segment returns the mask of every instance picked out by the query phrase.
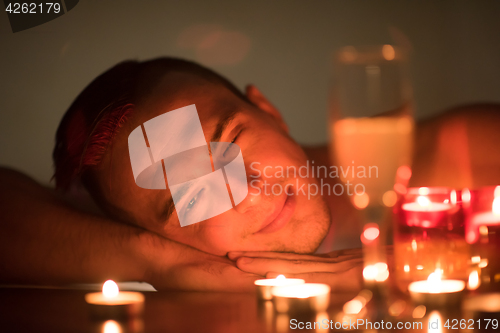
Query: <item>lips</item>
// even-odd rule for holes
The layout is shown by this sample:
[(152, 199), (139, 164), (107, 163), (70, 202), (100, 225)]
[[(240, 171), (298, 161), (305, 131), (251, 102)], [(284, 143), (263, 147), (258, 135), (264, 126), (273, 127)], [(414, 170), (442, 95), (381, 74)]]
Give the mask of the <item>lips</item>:
[(296, 202), (295, 197), (292, 193), (291, 195), (286, 194), (284, 200), (283, 204), (278, 205), (279, 208), (267, 219), (260, 230), (255, 233), (260, 234), (272, 233), (279, 230), (285, 226), (288, 222), (293, 214), (296, 206)]

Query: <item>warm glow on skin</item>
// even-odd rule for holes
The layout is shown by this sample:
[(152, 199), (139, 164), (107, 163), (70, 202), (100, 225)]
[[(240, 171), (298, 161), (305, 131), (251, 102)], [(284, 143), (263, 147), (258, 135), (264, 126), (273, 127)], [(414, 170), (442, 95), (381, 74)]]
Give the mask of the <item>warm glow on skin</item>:
[[(243, 100), (225, 87), (208, 82), (192, 74), (175, 72), (161, 78), (156, 86), (135, 107), (133, 114), (120, 129), (114, 140), (111, 154), (106, 154), (96, 177), (106, 204), (113, 211), (122, 211), (121, 218), (176, 241), (215, 255), (225, 255), (230, 251), (276, 251), (306, 253), (313, 253), (326, 234), (330, 224), (329, 212), (322, 196), (295, 195), (296, 206), (291, 217), (283, 228), (271, 233), (258, 233), (271, 215), (282, 207), (286, 193), (279, 196), (264, 194), (249, 186), (249, 195), (234, 208), (210, 219), (184, 227), (180, 226), (176, 211), (166, 221), (162, 214), (170, 197), (170, 190), (150, 190), (139, 188), (135, 183), (130, 166), (128, 147), (128, 135), (135, 128), (151, 118), (187, 105), (195, 104), (208, 143), (223, 115), (234, 110), (238, 111), (231, 122), (222, 133), (220, 140), (224, 142), (232, 142), (235, 128), (242, 129), (235, 142), (241, 149), (248, 178), (253, 171), (249, 166), (254, 162), (260, 162), (259, 168), (283, 166), (293, 166), (297, 169), (306, 164), (307, 157), (301, 147), (290, 136), (280, 116), (260, 109), (254, 105)], [(316, 181), (312, 178), (272, 178), (265, 178), (268, 184), (280, 184), (284, 189), (287, 184), (307, 186)]]

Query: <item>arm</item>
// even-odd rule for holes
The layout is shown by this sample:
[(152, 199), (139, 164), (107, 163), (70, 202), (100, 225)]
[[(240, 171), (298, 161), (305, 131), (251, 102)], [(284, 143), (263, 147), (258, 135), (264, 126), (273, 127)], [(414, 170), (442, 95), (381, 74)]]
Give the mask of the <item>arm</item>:
[(68, 206), (55, 196), (52, 192), (21, 173), (12, 170), (0, 168), (0, 283), (59, 284), (90, 282), (101, 282), (107, 279), (143, 281), (149, 282), (159, 289), (167, 288), (197, 290), (242, 290), (252, 287), (252, 281), (257, 277), (240, 271), (227, 259), (213, 256), (183, 245), (176, 243), (135, 227), (121, 224), (105, 218), (83, 213)]

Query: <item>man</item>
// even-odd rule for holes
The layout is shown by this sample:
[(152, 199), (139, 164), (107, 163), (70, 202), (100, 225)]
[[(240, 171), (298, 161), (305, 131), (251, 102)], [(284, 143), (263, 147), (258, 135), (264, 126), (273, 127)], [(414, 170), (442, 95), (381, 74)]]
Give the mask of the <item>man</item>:
[[(244, 96), (222, 77), (195, 64), (175, 59), (165, 58), (142, 63), (128, 62), (118, 65), (98, 78), (84, 90), (67, 112), (59, 128), (54, 156), (56, 167), (55, 179), (58, 187), (75, 190), (81, 182), (108, 217), (92, 215), (70, 206), (59, 197), (26, 177), (8, 169), (1, 172), (1, 205), (6, 217), (3, 225), (0, 255), (3, 282), (48, 283), (92, 282), (107, 279), (148, 281), (156, 287), (197, 290), (241, 290), (251, 288), (253, 280), (259, 276), (272, 276), (278, 273), (297, 274), (311, 281), (325, 281), (335, 287), (340, 280), (343, 288), (359, 286), (360, 251), (345, 251), (319, 257), (304, 254), (315, 252), (326, 234), (331, 223), (324, 199), (319, 196), (308, 198), (297, 192), (295, 179), (291, 177), (265, 179), (272, 185), (277, 184), (292, 192), (279, 195), (256, 193), (256, 187), (250, 187), (250, 194), (236, 207), (220, 215), (192, 225), (181, 227), (168, 190), (144, 190), (134, 183), (126, 140), (132, 130), (155, 116), (192, 104), (196, 105), (207, 142), (218, 140), (237, 143), (243, 154), (248, 178), (258, 178), (255, 167), (249, 168), (251, 162), (259, 162), (260, 168), (268, 166), (304, 166), (308, 158), (305, 152), (288, 134), (288, 130), (279, 113), (255, 87), (249, 86)], [(449, 142), (444, 137), (434, 150), (431, 140), (417, 146), (416, 166), (430, 157), (432, 162), (414, 170), (416, 180), (431, 178), (431, 170), (445, 168), (450, 161), (433, 161), (432, 156)], [(347, 220), (356, 221), (356, 212), (346, 204), (346, 197), (326, 197), (330, 205), (337, 235)], [(418, 134), (435, 135), (447, 124), (442, 118), (423, 126)], [(325, 165), (329, 164), (325, 148), (308, 149), (309, 158)], [(494, 105), (478, 108), (498, 122)], [(483, 166), (498, 165), (496, 160), (485, 155), (479, 157)], [(448, 119), (458, 119), (458, 129), (468, 116), (459, 114)], [(300, 184), (315, 182), (314, 178), (299, 178)]]

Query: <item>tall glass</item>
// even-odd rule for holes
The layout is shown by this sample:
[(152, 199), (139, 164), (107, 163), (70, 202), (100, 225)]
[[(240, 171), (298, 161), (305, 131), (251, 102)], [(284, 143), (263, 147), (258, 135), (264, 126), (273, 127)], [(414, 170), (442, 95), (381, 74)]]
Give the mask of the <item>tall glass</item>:
[(382, 246), (386, 244), (386, 235), (389, 224), (387, 220), (392, 216), (390, 208), (396, 203), (398, 193), (404, 193), (411, 171), (414, 125), (412, 106), (412, 91), (408, 73), (408, 57), (406, 52), (391, 45), (365, 47), (344, 47), (336, 54), (334, 80), (331, 96), (331, 105), (329, 127), (332, 164), (339, 169), (339, 177), (348, 189), (351, 188), (351, 203), (358, 209), (362, 211), (364, 228), (361, 237), (364, 250), (364, 282), (381, 282), (387, 280), (388, 274), (385, 253)]

